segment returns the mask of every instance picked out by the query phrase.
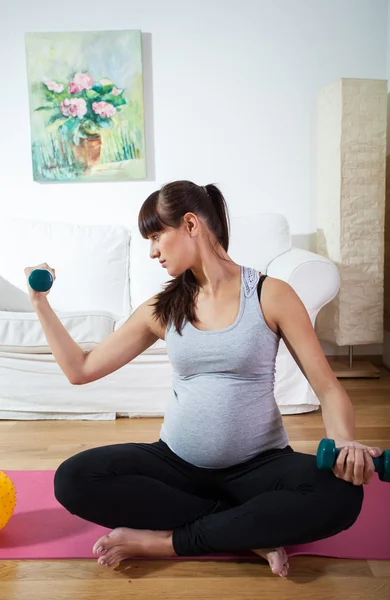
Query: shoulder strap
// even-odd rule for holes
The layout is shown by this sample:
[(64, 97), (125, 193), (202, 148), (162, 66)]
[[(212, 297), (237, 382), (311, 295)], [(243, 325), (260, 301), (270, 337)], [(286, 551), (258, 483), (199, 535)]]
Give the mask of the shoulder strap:
[(243, 267), (243, 277), (244, 295), (247, 297), (251, 297), (255, 292), (258, 281), (259, 273), (257, 270), (250, 267)]
[(259, 301), (260, 301), (260, 297), (262, 285), (264, 281), (267, 276), (268, 275), (262, 275), (259, 280), (257, 287), (257, 293)]

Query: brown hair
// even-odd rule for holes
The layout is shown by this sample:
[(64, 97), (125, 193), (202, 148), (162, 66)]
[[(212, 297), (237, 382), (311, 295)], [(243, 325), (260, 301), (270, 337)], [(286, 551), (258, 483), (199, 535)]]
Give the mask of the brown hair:
[[(230, 221), (226, 202), (221, 192), (216, 185), (199, 186), (192, 182), (183, 180), (166, 184), (158, 191), (153, 192), (144, 202), (140, 210), (138, 218), (138, 226), (141, 234), (146, 240), (149, 235), (163, 231), (166, 225), (177, 228), (182, 224), (184, 215), (189, 212), (203, 218), (211, 234), (215, 236), (215, 240), (211, 240), (211, 246), (217, 255), (226, 260), (215, 251), (215, 246), (220, 244), (227, 253), (229, 244)], [(197, 322), (195, 311), (196, 300), (199, 292), (199, 287), (192, 270), (188, 269), (181, 274), (166, 283), (163, 291), (157, 294), (153, 314), (155, 320), (159, 319), (162, 326), (166, 327), (173, 323), (179, 335), (186, 321)]]

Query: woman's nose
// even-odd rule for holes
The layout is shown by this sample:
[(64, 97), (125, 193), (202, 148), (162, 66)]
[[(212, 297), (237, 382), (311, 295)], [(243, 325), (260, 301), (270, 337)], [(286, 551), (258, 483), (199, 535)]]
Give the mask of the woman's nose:
[(150, 252), (150, 257), (152, 258), (156, 258), (158, 256), (158, 252), (157, 249), (152, 246), (151, 245)]

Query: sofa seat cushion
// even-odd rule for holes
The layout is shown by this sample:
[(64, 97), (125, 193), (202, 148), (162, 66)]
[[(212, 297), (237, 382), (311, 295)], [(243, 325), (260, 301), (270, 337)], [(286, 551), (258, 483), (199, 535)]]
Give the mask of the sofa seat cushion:
[[(51, 352), (38, 317), (35, 312), (22, 312), (0, 311), (0, 352), (13, 352), (21, 354), (47, 354)], [(100, 342), (123, 325), (128, 317), (120, 319), (114, 314), (103, 311), (90, 312), (84, 311), (61, 312), (55, 311), (60, 320), (72, 337), (84, 351), (92, 350)], [(167, 354), (166, 341), (159, 339), (149, 348), (145, 350), (143, 354)]]
[[(36, 313), (0, 311), (0, 352), (34, 353), (38, 354), (51, 352), (38, 317)], [(73, 339), (86, 351), (90, 350), (114, 331), (118, 316), (106, 311), (82, 311), (62, 312), (56, 311), (57, 315)]]

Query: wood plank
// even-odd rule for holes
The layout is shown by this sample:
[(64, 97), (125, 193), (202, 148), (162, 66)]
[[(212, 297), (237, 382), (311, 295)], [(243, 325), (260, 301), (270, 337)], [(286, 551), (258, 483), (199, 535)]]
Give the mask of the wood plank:
[[(103, 568), (97, 565), (96, 559), (88, 560), (63, 560), (41, 561), (32, 560), (20, 561), (0, 561), (0, 578), (1, 582), (18, 580), (41, 581), (47, 581), (55, 577), (66, 579), (70, 570), (74, 571), (73, 577), (82, 580), (96, 580), (126, 577), (143, 579), (147, 578), (160, 579), (176, 577), (185, 578), (189, 577), (200, 578), (217, 576), (228, 577), (240, 577), (244, 573), (250, 576), (268, 578), (272, 577), (266, 562), (259, 557), (249, 561), (244, 560), (230, 561), (214, 561), (210, 560), (194, 561), (175, 560), (171, 561), (161, 560), (127, 560), (114, 569)], [(319, 577), (345, 577), (347, 568), (348, 577), (374, 577), (371, 567), (367, 561), (357, 560), (342, 560), (330, 558), (313, 556), (296, 556), (290, 558), (291, 573), (294, 577), (305, 578), (314, 576)], [(77, 571), (73, 570), (77, 561)], [(373, 563), (382, 561), (369, 561)]]
[(369, 560), (371, 561), (367, 561), (367, 563), (375, 577), (380, 577), (389, 578), (390, 580), (390, 560), (374, 561)]
[[(325, 577), (308, 576), (281, 580), (271, 575), (262, 577), (257, 574), (250, 574), (244, 570), (241, 577), (196, 577), (192, 576), (152, 579), (146, 578), (142, 579), (130, 575), (113, 580), (112, 578), (95, 580), (78, 580), (69, 577), (52, 579), (43, 585), (41, 581), (17, 581), (0, 583), (0, 597), (10, 600), (66, 600), (73, 598), (80, 600), (106, 600), (111, 597), (117, 600), (149, 600), (153, 598), (171, 600), (225, 600), (235, 598), (242, 600), (252, 600), (258, 597), (264, 600), (300, 600), (307, 597), (311, 600), (340, 599), (351, 597), (355, 600), (366, 600), (371, 597), (377, 600), (387, 600), (390, 596), (390, 582), (381, 578), (345, 577), (335, 577), (330, 581)], [(310, 589), (310, 595), (301, 595), (306, 592)]]

